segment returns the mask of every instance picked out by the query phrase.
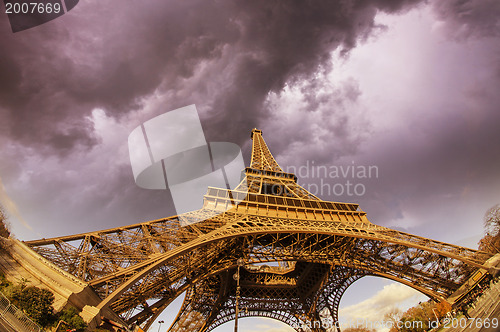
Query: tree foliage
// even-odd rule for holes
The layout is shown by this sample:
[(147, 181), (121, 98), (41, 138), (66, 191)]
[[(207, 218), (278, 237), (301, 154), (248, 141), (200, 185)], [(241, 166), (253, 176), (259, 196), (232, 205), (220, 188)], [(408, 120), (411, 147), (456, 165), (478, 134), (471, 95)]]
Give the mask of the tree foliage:
[[(403, 324), (403, 327), (401, 329), (402, 332), (421, 332), (426, 331), (429, 327), (428, 321), (435, 320), (432, 310), (436, 306), (432, 303), (428, 302), (423, 302), (416, 306), (411, 308), (403, 315), (402, 322), (416, 322), (413, 324)], [(423, 322), (419, 325), (418, 322)]]
[(396, 311), (393, 313), (386, 314), (385, 318), (393, 322), (390, 332), (422, 332), (427, 331), (432, 328), (436, 320), (436, 315), (438, 319), (442, 318), (451, 310), (451, 306), (445, 302), (436, 304), (432, 301), (427, 301), (419, 304), (409, 309), (403, 313)]
[(373, 329), (369, 329), (365, 327), (351, 327), (349, 328), (344, 329), (341, 331), (348, 332), (375, 332), (375, 330)]
[(440, 319), (446, 316), (447, 313), (451, 311), (452, 308), (450, 304), (446, 302), (440, 302), (435, 305), (435, 312), (439, 319)]
[(0, 205), (0, 237), (8, 238), (10, 235), (10, 229), (7, 218), (4, 208)]
[(0, 289), (2, 292), (4, 288), (11, 286), (11, 282), (7, 280), (7, 279), (3, 273), (3, 272), (0, 271)]
[(494, 236), (487, 234), (479, 241), (478, 246), (479, 244), (478, 249), (482, 251), (493, 253), (495, 253), (495, 254), (500, 252), (500, 234)]
[(397, 327), (397, 323), (401, 320), (403, 316), (403, 312), (398, 308), (395, 307), (388, 312), (384, 315), (384, 320), (391, 323), (390, 324), (391, 328), (390, 328), (389, 332), (395, 332), (399, 331)]
[(479, 241), (478, 245), (479, 245), (478, 249), (482, 251), (494, 253), (500, 253), (500, 204), (496, 204), (485, 212), (484, 221), (485, 231), (486, 235)]
[(493, 236), (498, 235), (499, 235), (500, 231), (500, 203), (495, 205), (486, 211), (484, 218), (484, 224), (486, 232), (487, 233)]
[(67, 327), (71, 329), (81, 330), (86, 329), (87, 325), (84, 321), (79, 315), (77, 309), (73, 307), (69, 307), (61, 311), (58, 315), (57, 320), (62, 320), (67, 323)]
[(21, 310), (36, 323), (44, 327), (52, 325), (55, 327), (60, 320), (65, 322), (65, 328), (73, 330), (82, 331), (88, 326), (79, 315), (77, 309), (73, 307), (69, 307), (56, 314), (52, 306), (55, 298), (51, 291), (34, 286), (28, 286), (30, 280), (23, 278), (19, 279), (18, 283), (14, 284), (7, 280), (3, 273), (0, 272), (0, 290), (15, 306)]
[(28, 286), (18, 285), (13, 287), (9, 295), (13, 304), (26, 313), (33, 321), (42, 326), (46, 326), (53, 321), (53, 309), (52, 305), (55, 299), (53, 293), (46, 289), (39, 288), (35, 286)]

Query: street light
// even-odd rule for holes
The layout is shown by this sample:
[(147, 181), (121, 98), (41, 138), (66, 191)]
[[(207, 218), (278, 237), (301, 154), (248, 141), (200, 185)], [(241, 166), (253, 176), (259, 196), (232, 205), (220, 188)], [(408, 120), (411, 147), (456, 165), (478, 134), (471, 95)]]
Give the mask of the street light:
[(161, 321), (158, 321), (159, 325), (158, 332), (160, 331), (161, 325), (161, 324), (165, 322), (163, 320), (159, 320)]
[(240, 286), (240, 267), (244, 266), (244, 260), (240, 257), (237, 261), (237, 271), (233, 276), (233, 277), (237, 282), (236, 298), (235, 305), (236, 303), (235, 310), (235, 325), (234, 332), (238, 332), (238, 324), (239, 306)]

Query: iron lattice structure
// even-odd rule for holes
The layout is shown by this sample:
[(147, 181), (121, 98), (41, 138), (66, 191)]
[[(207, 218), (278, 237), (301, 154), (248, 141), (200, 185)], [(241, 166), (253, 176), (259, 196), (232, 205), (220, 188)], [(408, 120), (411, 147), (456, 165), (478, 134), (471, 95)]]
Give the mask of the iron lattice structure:
[[(421, 237), (372, 224), (356, 204), (323, 201), (298, 185), (295, 174), (283, 172), (264, 142), (261, 131), (253, 129), (251, 165), (244, 170), (244, 179), (235, 191), (209, 187), (201, 209), (177, 216), (94, 232), (26, 242), (34, 250), (66, 271), (90, 285), (102, 300), (98, 308), (111, 309), (129, 323), (136, 323), (147, 330), (162, 311), (179, 295), (186, 292), (184, 303), (169, 331), (208, 331), (235, 318), (236, 282), (233, 277), (237, 269), (237, 260), (243, 258), (245, 263), (240, 273), (239, 317), (262, 316), (275, 318), (301, 331), (300, 322), (317, 321), (325, 317), (337, 322), (339, 302), (346, 288), (362, 276), (371, 275), (391, 279), (409, 286), (440, 302), (456, 291), (478, 268), (483, 267), (490, 254)], [(313, 327), (312, 331), (324, 331), (323, 327)]]

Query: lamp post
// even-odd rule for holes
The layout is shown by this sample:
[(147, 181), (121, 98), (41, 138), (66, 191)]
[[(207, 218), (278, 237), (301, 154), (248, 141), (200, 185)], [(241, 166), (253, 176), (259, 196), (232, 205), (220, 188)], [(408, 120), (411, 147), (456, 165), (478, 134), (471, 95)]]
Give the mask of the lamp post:
[(158, 321), (159, 325), (158, 332), (160, 331), (161, 325), (161, 324), (165, 322), (163, 320), (159, 320), (161, 321)]
[(234, 332), (238, 332), (238, 326), (239, 306), (240, 286), (240, 267), (244, 266), (244, 260), (240, 257), (237, 261), (237, 271), (233, 276), (233, 277), (237, 282), (236, 298), (235, 305), (235, 323)]

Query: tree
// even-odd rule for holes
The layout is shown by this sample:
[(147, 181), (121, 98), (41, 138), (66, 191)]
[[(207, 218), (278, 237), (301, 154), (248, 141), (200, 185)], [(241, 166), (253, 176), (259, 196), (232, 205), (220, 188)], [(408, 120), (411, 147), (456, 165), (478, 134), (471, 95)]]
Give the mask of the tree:
[(446, 316), (447, 313), (451, 311), (452, 308), (450, 304), (444, 301), (443, 302), (437, 303), (435, 307), (435, 312), (438, 317), (438, 319), (440, 319)]
[(348, 332), (375, 332), (375, 330), (373, 329), (369, 329), (365, 327), (351, 327), (349, 328), (344, 329), (341, 331)]
[(20, 309), (35, 322), (43, 326), (47, 326), (54, 318), (52, 305), (55, 299), (53, 293), (46, 289), (42, 289), (35, 286), (28, 286), (24, 283), (21, 283), (15, 286), (11, 286), (6, 289), (6, 296)]
[(430, 320), (429, 317), (432, 313), (431, 308), (429, 308), (429, 303), (425, 302), (426, 303), (420, 303), (416, 306), (411, 308), (406, 311), (401, 320), (401, 327), (400, 331), (405, 332), (422, 332), (427, 330), (428, 326), (427, 322)]
[(67, 327), (71, 329), (81, 330), (86, 329), (87, 325), (82, 318), (78, 315), (78, 310), (72, 306), (61, 311), (58, 315), (58, 320), (61, 320), (67, 323)]
[(494, 253), (500, 253), (500, 204), (497, 204), (486, 211), (484, 218), (484, 223), (486, 235), (478, 242), (479, 250)]
[(17, 284), (15, 285), (8, 281), (0, 271), (0, 289), (9, 300), (35, 322), (43, 327), (46, 327), (52, 324), (56, 325), (59, 320), (65, 322), (66, 327), (78, 331), (82, 331), (88, 326), (79, 315), (77, 309), (73, 307), (69, 307), (56, 314), (52, 306), (55, 298), (51, 291), (34, 286), (28, 286), (30, 279), (20, 278)]
[(0, 237), (8, 238), (10, 236), (10, 232), (9, 228), (10, 228), (8, 223), (6, 214), (3, 207), (0, 204)]
[(385, 318), (393, 322), (390, 332), (394, 332), (398, 331), (403, 332), (423, 332), (429, 330), (435, 322), (436, 318), (435, 313), (440, 318), (447, 314), (450, 308), (449, 304), (443, 303), (436, 304), (432, 301), (428, 301), (426, 302), (420, 303), (416, 306), (410, 308), (403, 314), (396, 312), (386, 314)]
[(495, 205), (486, 211), (484, 218), (484, 223), (485, 229), (487, 234), (489, 234), (493, 236), (499, 235), (500, 231), (500, 203)]
[(390, 323), (391, 328), (390, 328), (389, 332), (396, 332), (400, 330), (397, 327), (397, 323), (401, 320), (403, 315), (402, 311), (398, 308), (394, 307), (389, 312), (385, 314), (384, 319), (386, 322)]
[(489, 235), (491, 234), (487, 234), (479, 241), (478, 246), (478, 250), (488, 252), (492, 253), (496, 253), (495, 254), (500, 252), (500, 234), (495, 236)]

